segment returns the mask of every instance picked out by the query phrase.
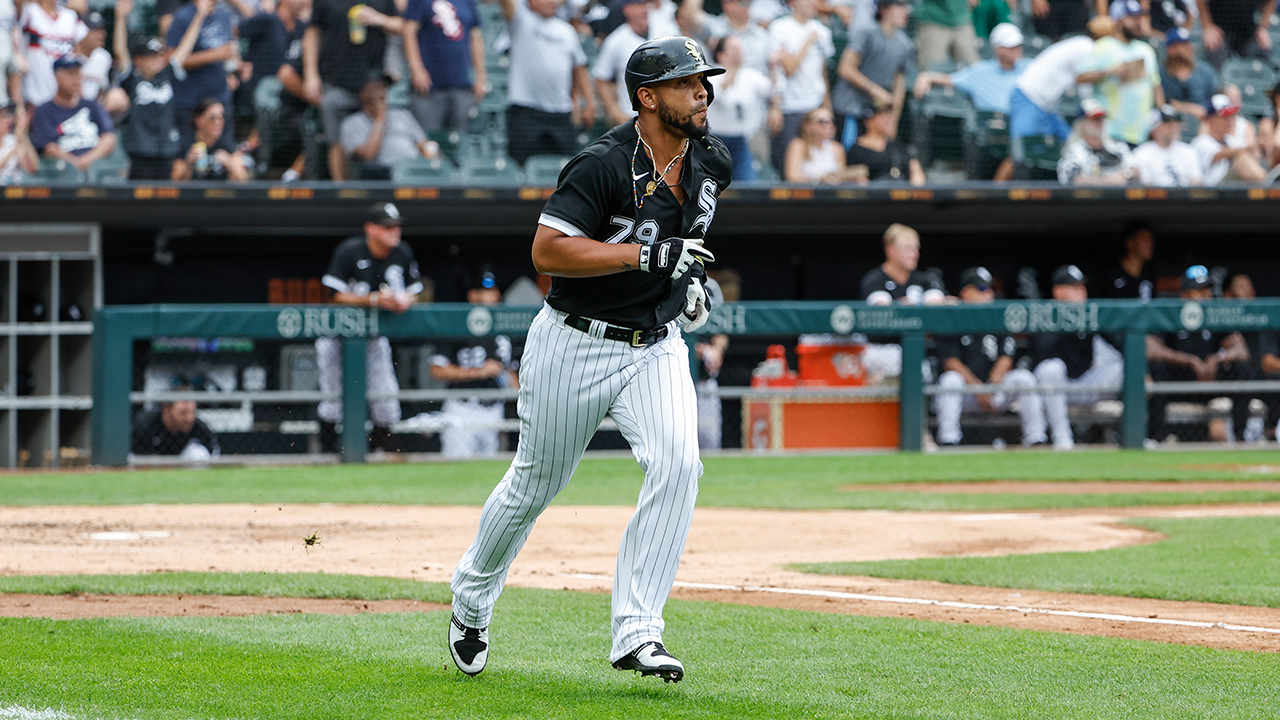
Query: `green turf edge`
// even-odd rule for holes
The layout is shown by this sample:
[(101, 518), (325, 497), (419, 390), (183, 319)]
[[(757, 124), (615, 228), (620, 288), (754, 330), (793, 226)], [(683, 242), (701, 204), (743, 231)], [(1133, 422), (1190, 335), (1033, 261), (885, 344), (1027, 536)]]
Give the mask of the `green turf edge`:
[(192, 595), (208, 595), (377, 600), (406, 599), (445, 604), (451, 601), (451, 593), (447, 585), (395, 578), (323, 573), (227, 573), (160, 572), (132, 575), (0, 576), (0, 592), (52, 595), (71, 594)]
[(687, 681), (673, 686), (608, 669), (608, 597), (594, 594), (509, 588), (499, 603), (492, 627), (494, 646), (490, 669), (476, 679), (465, 678), (450, 666), (442, 640), (447, 612), (350, 616), (284, 615), (243, 618), (167, 618), (64, 621), (0, 619), (0, 705), (62, 709), (77, 718), (146, 718), (152, 720), (203, 718), (575, 718), (989, 718), (1274, 718), (1274, 678), (1280, 675), (1280, 656), (1155, 643), (898, 619), (873, 618), (673, 600), (666, 609), (668, 645), (687, 662)]
[[(1104, 450), (1065, 453), (1023, 452), (936, 455), (903, 453), (875, 455), (711, 456), (704, 458), (705, 472), (700, 482), (699, 506), (797, 509), (1004, 510), (1113, 506), (1280, 502), (1279, 492), (1228, 489), (1206, 493), (1159, 492), (1094, 495), (1041, 495), (931, 494), (850, 489), (868, 483), (963, 482), (994, 480), (1063, 481), (1089, 480), (1154, 481), (1250, 481), (1280, 479), (1280, 450), (1153, 452)], [(243, 467), (179, 470), (96, 471), (77, 473), (36, 472), (0, 473), (0, 505), (100, 505), (156, 503), (328, 503), (466, 505), (482, 505), (508, 465), (500, 460), (479, 462), (282, 467)], [(570, 484), (555, 500), (560, 505), (634, 505), (643, 474), (631, 458), (590, 458), (583, 461)], [(1260, 473), (1218, 466), (1235, 466), (1267, 470)]]
[(958, 557), (868, 562), (842, 562), (792, 565), (796, 571), (830, 575), (851, 575), (946, 582), (952, 584), (1221, 603), (1280, 608), (1280, 516), (1214, 518), (1141, 518), (1125, 523), (1165, 535), (1156, 543), (1087, 552), (1038, 553), (995, 557)]

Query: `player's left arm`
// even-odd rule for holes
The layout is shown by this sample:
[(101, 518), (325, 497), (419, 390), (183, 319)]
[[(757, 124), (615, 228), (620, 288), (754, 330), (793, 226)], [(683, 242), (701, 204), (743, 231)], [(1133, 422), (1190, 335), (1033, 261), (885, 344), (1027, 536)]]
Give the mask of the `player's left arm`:
[(1013, 358), (1009, 355), (1001, 355), (994, 364), (990, 372), (988, 382), (991, 384), (1000, 384), (1007, 372), (1013, 367)]
[(640, 257), (641, 245), (628, 243), (624, 244), (606, 244), (587, 237), (565, 235), (562, 231), (539, 224), (533, 241), (532, 258), (535, 269), (542, 274), (565, 277), (594, 277), (640, 269)]

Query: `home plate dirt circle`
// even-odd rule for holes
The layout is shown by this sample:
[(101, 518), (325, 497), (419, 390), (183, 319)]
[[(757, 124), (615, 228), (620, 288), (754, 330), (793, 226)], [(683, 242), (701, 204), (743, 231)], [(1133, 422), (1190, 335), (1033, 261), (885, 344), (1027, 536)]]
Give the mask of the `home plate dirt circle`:
[[(1081, 595), (799, 573), (786, 568), (797, 563), (1090, 551), (1156, 541), (1161, 535), (1119, 523), (1131, 517), (1212, 517), (1280, 514), (1280, 504), (1234, 506), (1096, 509), (1061, 511), (981, 513), (860, 511), (780, 511), (698, 508), (673, 597), (854, 614), (903, 617), (1143, 639), (1247, 650), (1280, 651), (1280, 609)], [(473, 538), (480, 510), (476, 507), (227, 504), (189, 505), (0, 507), (0, 575), (125, 574), (164, 572), (318, 572), (396, 577), (448, 583), (455, 563)], [(513, 586), (609, 592), (620, 535), (633, 509), (624, 507), (553, 506), (541, 517), (507, 580)], [(302, 600), (283, 598), (127, 598), (119, 596), (23, 596), (0, 596), (0, 615), (68, 618), (113, 615), (226, 615), (279, 612), (412, 612), (444, 609), (430, 603)]]

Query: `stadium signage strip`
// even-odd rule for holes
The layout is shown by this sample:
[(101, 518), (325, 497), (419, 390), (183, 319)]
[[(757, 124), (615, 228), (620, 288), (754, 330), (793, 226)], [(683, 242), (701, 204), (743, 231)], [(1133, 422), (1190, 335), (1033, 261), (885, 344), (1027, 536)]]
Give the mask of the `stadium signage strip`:
[[(983, 305), (958, 305), (938, 307), (869, 306), (859, 303), (792, 302), (757, 302), (729, 303), (715, 307), (702, 333), (749, 335), (809, 333), (872, 334), (1000, 332), (1018, 333), (1155, 331), (1160, 332), (1208, 329), (1280, 329), (1280, 304), (1273, 301), (1250, 302), (1161, 300), (1144, 304), (1121, 301), (1101, 301), (1076, 304), (1047, 301), (1004, 301)], [(236, 332), (251, 336), (292, 338), (389, 336), (408, 337), (425, 334), (452, 337), (525, 334), (540, 307), (536, 306), (501, 306), (489, 308), (460, 304), (433, 304), (399, 315), (371, 309), (328, 306), (262, 307), (237, 309), (238, 320), (245, 324)], [(219, 310), (165, 308), (162, 316), (200, 324), (200, 315), (217, 316)]]
[[(1280, 634), (1280, 628), (1249, 626), (1209, 621), (1196, 621), (1134, 616), (1105, 613), (1047, 609), (1021, 606), (1006, 606), (928, 599), (874, 595), (833, 591), (775, 587), (769, 586), (743, 586), (675, 581), (675, 586), (696, 589), (795, 595), (885, 603), (916, 605), (930, 605), (955, 609), (1010, 612), (1147, 624), (1214, 629), (1253, 633)], [(572, 574), (571, 577), (586, 579), (613, 579), (607, 575)]]

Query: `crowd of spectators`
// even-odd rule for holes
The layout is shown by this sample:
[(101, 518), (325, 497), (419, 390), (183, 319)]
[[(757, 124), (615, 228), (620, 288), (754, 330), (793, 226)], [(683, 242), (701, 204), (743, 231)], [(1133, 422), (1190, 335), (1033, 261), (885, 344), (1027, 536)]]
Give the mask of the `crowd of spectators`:
[[(0, 183), (70, 170), (91, 181), (111, 172), (138, 180), (391, 179), (405, 163), (526, 162), (535, 155), (568, 156), (602, 131), (633, 118), (623, 75), (630, 52), (648, 38), (682, 33), (730, 71), (718, 77), (710, 124), (734, 151), (736, 179), (828, 184), (973, 180), (1050, 179), (1081, 185), (1213, 185), (1228, 181), (1266, 182), (1280, 164), (1272, 35), (1276, 3), (1238, 0), (1030, 0), (468, 0), (189, 0), (0, 0)], [(943, 145), (972, 142), (972, 124), (960, 118), (1005, 117), (1003, 137), (983, 140), (997, 162), (984, 169), (969, 166)], [(949, 104), (951, 124), (934, 122), (933, 100)]]

